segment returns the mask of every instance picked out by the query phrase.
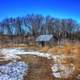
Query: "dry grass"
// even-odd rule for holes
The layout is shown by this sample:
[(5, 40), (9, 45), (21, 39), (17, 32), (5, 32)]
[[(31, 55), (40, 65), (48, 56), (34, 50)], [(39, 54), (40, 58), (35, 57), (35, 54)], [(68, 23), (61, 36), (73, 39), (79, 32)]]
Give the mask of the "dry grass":
[(70, 45), (65, 45), (61, 47), (62, 46), (58, 46), (51, 48), (50, 48), (48, 52), (53, 53), (54, 53), (58, 54), (56, 53), (60, 54), (61, 53), (69, 55), (72, 54), (76, 55), (74, 54), (79, 55), (80, 53), (80, 45), (74, 45), (76, 44), (72, 45), (74, 44), (68, 44)]
[[(21, 45), (15, 44), (17, 45), (13, 44), (15, 45), (10, 45), (6, 46), (8, 45), (3, 45), (3, 47), (9, 48), (19, 48), (17, 47), (22, 48), (28, 49), (35, 50), (36, 50), (44, 52), (47, 52), (53, 54), (62, 54), (70, 56), (69, 55), (75, 56), (74, 60), (73, 58), (64, 58), (63, 63), (62, 61), (63, 64), (68, 63), (69, 64), (70, 63), (74, 63), (76, 68), (75, 74), (76, 74), (80, 73), (80, 44), (79, 46), (80, 43), (66, 43), (62, 46), (58, 46), (60, 45), (54, 46), (51, 48), (50, 48), (47, 46), (40, 48), (36, 46), (32, 45), (34, 46), (29, 46), (25, 44), (19, 44)], [(22, 55), (21, 58), (22, 56), (22, 61), (24, 61), (29, 64), (29, 72), (27, 76), (26, 75), (25, 80), (77, 80), (75, 79), (70, 79), (72, 78), (64, 79), (55, 79), (52, 75), (51, 69), (51, 65), (53, 62), (52, 61), (45, 58), (33, 56), (27, 55)], [(0, 46), (1, 47), (2, 49), (2, 46)]]
[(66, 56), (74, 56), (74, 58), (64, 58), (62, 62), (63, 63), (67, 63), (68, 64), (73, 63), (75, 66), (76, 72), (74, 73), (80, 73), (80, 43), (65, 43), (62, 47), (58, 46), (54, 47), (48, 50), (50, 51), (47, 52), (54, 54), (64, 54)]
[(43, 47), (38, 50), (42, 52), (47, 52), (49, 49), (49, 45), (48, 47), (47, 45)]

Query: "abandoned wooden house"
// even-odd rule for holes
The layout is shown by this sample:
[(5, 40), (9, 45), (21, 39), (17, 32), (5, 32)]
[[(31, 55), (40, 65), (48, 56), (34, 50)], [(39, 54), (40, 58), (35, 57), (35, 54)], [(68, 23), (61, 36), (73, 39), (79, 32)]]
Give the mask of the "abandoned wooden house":
[(54, 42), (54, 36), (52, 34), (49, 34), (45, 35), (41, 35), (36, 38), (36, 41), (37, 45), (43, 47), (47, 45), (50, 46), (52, 46)]

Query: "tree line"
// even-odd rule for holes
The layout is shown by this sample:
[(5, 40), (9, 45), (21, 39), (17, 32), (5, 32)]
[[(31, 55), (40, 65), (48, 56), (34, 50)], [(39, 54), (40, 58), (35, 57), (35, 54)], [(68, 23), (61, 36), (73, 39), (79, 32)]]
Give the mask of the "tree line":
[(58, 37), (59, 38), (68, 38), (73, 40), (75, 39), (80, 40), (80, 26), (75, 20), (71, 19), (60, 19), (49, 16), (35, 15), (33, 14), (29, 15), (30, 14), (26, 15), (27, 16), (23, 17), (9, 18), (5, 19), (1, 22), (0, 23), (0, 34), (3, 35), (12, 35), (10, 36), (15, 35), (19, 36), (17, 35), (30, 36), (28, 35), (37, 36), (43, 34), (52, 34)]

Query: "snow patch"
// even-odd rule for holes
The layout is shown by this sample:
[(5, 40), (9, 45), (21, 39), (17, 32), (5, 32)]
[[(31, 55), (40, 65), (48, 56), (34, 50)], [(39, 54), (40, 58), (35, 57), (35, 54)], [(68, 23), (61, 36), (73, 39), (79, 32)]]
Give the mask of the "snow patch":
[(53, 74), (53, 76), (57, 78), (68, 78), (71, 74), (72, 76), (75, 69), (74, 65), (70, 64), (71, 65), (66, 66), (62, 64), (56, 64), (52, 65), (52, 69), (51, 67)]
[(12, 60), (21, 59), (21, 57), (15, 54), (14, 53), (18, 50), (10, 49), (0, 49), (0, 56), (1, 60), (0, 58), (1, 61), (4, 60), (2, 61), (6, 60), (4, 61)]
[(28, 70), (28, 65), (23, 62), (19, 62), (13, 63), (12, 62), (4, 65), (0, 65), (0, 80), (23, 80), (24, 76), (27, 74)]

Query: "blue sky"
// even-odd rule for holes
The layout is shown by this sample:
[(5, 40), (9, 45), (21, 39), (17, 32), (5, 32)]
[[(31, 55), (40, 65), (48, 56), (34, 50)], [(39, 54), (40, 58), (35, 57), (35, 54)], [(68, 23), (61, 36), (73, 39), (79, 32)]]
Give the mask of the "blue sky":
[(0, 0), (0, 21), (4, 19), (5, 18), (10, 17), (25, 16), (27, 15), (25, 14), (33, 14), (31, 13), (37, 14), (41, 14), (45, 16), (48, 15), (59, 18), (71, 18), (75, 20), (80, 23), (80, 0)]

